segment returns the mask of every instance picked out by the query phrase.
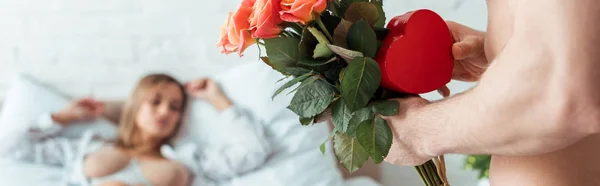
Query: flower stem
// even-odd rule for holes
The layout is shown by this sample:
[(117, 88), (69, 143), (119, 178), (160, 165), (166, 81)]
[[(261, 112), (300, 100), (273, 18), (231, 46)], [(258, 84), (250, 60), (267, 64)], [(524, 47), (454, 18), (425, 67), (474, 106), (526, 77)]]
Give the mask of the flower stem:
[(436, 184), (439, 186), (443, 185), (442, 179), (440, 178), (439, 173), (439, 172), (436, 167), (435, 164), (430, 164), (432, 171), (433, 169), (433, 173), (435, 176), (433, 177)]
[(416, 166), (415, 167), (415, 168), (422, 180), (426, 186), (441, 186), (445, 183), (442, 182), (440, 177), (435, 166), (435, 163), (431, 160), (422, 165)]
[(420, 166), (416, 166), (414, 167), (417, 172), (419, 175), (424, 184), (426, 184), (424, 174), (419, 167)]
[(320, 15), (316, 14), (315, 15), (315, 22), (318, 24), (321, 29), (325, 34), (330, 41), (331, 42), (333, 42), (333, 39), (331, 35), (328, 30), (323, 23), (320, 17)]
[(430, 174), (431, 177), (430, 181), (436, 186), (440, 186), (444, 183), (441, 183), (441, 182), (436, 169), (434, 164), (428, 163), (426, 165)]
[(424, 175), (425, 179), (428, 184), (426, 185), (433, 186), (433, 182), (432, 184), (430, 177), (430, 173), (427, 170), (425, 165), (422, 165), (420, 166), (424, 173)]
[(422, 180), (425, 184), (427, 186), (432, 186), (431, 182), (429, 181), (428, 174), (423, 165), (419, 165), (421, 166), (417, 166), (418, 171), (422, 178)]

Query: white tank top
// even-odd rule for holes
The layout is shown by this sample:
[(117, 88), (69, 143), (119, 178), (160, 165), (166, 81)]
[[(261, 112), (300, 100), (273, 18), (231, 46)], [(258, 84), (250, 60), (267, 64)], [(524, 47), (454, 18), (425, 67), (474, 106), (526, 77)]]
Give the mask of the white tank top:
[(140, 162), (136, 159), (131, 159), (128, 165), (124, 168), (119, 171), (114, 173), (110, 175), (99, 178), (95, 178), (91, 179), (92, 185), (96, 185), (101, 184), (106, 182), (117, 181), (122, 182), (128, 185), (137, 185), (152, 186), (152, 183), (144, 176), (140, 167)]

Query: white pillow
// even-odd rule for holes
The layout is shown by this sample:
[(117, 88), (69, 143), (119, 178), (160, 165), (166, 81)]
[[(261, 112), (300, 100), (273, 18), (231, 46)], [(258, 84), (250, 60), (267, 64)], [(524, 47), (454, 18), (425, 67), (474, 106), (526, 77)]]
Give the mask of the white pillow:
[[(289, 111), (287, 108), (294, 94), (286, 95), (288, 91), (285, 91), (274, 99), (271, 99), (272, 94), (289, 79), (278, 82), (284, 76), (263, 63), (255, 62), (247, 62), (214, 77), (214, 80), (218, 82), (227, 96), (231, 99), (234, 104), (247, 110), (256, 118), (262, 121), (265, 125), (266, 132), (269, 136), (279, 143), (274, 144), (276, 148), (287, 148), (285, 149), (276, 149), (279, 151), (297, 151), (301, 149), (311, 148), (318, 149), (319, 145), (324, 141), (328, 134), (320, 137), (323, 132), (318, 132), (314, 130), (323, 130), (323, 128), (317, 127), (305, 127), (300, 125), (298, 116)], [(197, 100), (191, 101), (182, 133), (185, 138), (191, 137), (197, 140), (202, 140), (202, 125), (210, 125), (213, 123), (206, 123), (216, 120), (218, 113), (214, 108), (205, 101)], [(296, 141), (296, 138), (301, 136), (314, 138), (305, 139), (305, 141)]]
[[(272, 101), (271, 97), (274, 91), (291, 79), (276, 82), (284, 76), (262, 63), (258, 62), (248, 62), (218, 75), (214, 78), (223, 89), (225, 93), (235, 105), (247, 110), (256, 118), (263, 121), (266, 134), (274, 153), (264, 166), (249, 174), (230, 181), (229, 185), (293, 185), (321, 185), (334, 186), (342, 182), (341, 174), (338, 169), (332, 150), (327, 150), (325, 157), (319, 150), (320, 144), (324, 142), (331, 130), (325, 123), (309, 127), (302, 126), (299, 122), (298, 116), (289, 110), (287, 108), (294, 94), (286, 95), (289, 90), (281, 94)], [(203, 125), (216, 125), (220, 123), (206, 123), (217, 119), (218, 113), (212, 106), (203, 101), (191, 101), (184, 131), (184, 138), (188, 140), (198, 140), (197, 143), (203, 143), (203, 132), (209, 131), (202, 131)], [(299, 173), (305, 175), (298, 178)]]
[[(63, 108), (69, 103), (70, 99), (65, 95), (45, 85), (29, 75), (22, 73), (18, 73), (12, 82), (12, 84), (4, 99), (3, 107), (0, 113), (0, 142), (3, 147), (10, 146), (4, 143), (14, 143), (10, 140), (15, 138), (10, 135), (23, 135), (25, 130), (43, 114), (48, 113), (55, 112)], [(100, 132), (104, 138), (112, 138), (116, 136), (116, 126), (104, 118), (101, 118), (94, 121), (79, 123), (74, 124), (64, 130), (61, 135), (68, 137), (79, 137), (85, 130), (92, 129)]]

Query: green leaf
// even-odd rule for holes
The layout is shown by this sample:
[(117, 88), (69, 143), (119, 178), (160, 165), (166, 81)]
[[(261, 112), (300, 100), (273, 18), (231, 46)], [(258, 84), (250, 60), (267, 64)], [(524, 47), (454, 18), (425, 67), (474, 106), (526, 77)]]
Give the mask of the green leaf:
[(277, 81), (275, 82), (278, 83), (288, 78), (289, 78), (289, 76), (285, 76), (281, 78)]
[(348, 32), (350, 28), (353, 24), (353, 22), (352, 22), (342, 19), (333, 32), (333, 44), (339, 46), (343, 48), (347, 48), (348, 44), (347, 42), (347, 38)]
[(328, 44), (329, 44), (329, 42), (327, 38), (322, 32), (317, 29), (313, 27), (309, 27), (307, 28), (317, 40), (319, 43)]
[(349, 136), (355, 136), (357, 128), (358, 128), (361, 123), (367, 120), (370, 120), (374, 118), (374, 114), (372, 110), (370, 108), (366, 107), (365, 107), (353, 113), (353, 115), (350, 121), (349, 120), (348, 128), (346, 132)]
[(363, 55), (361, 52), (350, 50), (334, 45), (329, 44), (329, 45), (326, 46), (334, 53), (335, 53), (341, 57), (347, 62), (349, 63), (351, 60), (357, 57), (363, 57)]
[(343, 166), (351, 173), (352, 173), (361, 168), (368, 159), (369, 155), (356, 139), (350, 137), (342, 133), (340, 133), (335, 135), (334, 140), (334, 148), (336, 156)]
[(283, 68), (283, 74), (287, 75), (300, 76), (311, 72), (310, 70), (300, 67), (285, 67), (287, 68)]
[(345, 13), (347, 10), (351, 5), (352, 4), (356, 2), (369, 2), (369, 0), (341, 0), (340, 4), (339, 15), (345, 15)]
[(320, 77), (316, 76), (312, 76), (306, 79), (307, 80), (302, 81), (301, 85), (297, 87), (291, 91), (286, 94), (287, 95), (288, 95), (295, 92), (299, 89), (307, 86), (311, 84), (320, 79)]
[(316, 46), (313, 53), (313, 58), (326, 57), (328, 57), (332, 55), (332, 52), (327, 48), (327, 44), (330, 44), (328, 39), (327, 38), (322, 32), (317, 29), (313, 27), (307, 27), (308, 31), (316, 38), (319, 43)]
[(348, 31), (347, 40), (349, 49), (355, 50), (361, 52), (366, 56), (372, 58), (376, 55), (377, 51), (377, 39), (375, 33), (365, 20), (359, 20), (351, 26), (351, 27)]
[(331, 56), (333, 54), (331, 50), (327, 47), (327, 44), (319, 43), (315, 48), (313, 56), (313, 58), (325, 58)]
[[(330, 63), (330, 65), (328, 65), (328, 69), (323, 73), (322, 73), (326, 80), (332, 84), (339, 84), (339, 75), (341, 70), (347, 66), (347, 64), (342, 62), (341, 60), (337, 59), (337, 55), (334, 63)], [(339, 88), (336, 88), (336, 93), (339, 94)]]
[(300, 67), (292, 67), (294, 66), (286, 67), (281, 67), (278, 69), (274, 66), (271, 63), (268, 57), (261, 57), (261, 60), (275, 70), (279, 71), (282, 74), (287, 76), (291, 75), (296, 76), (300, 76), (310, 72), (310, 70)]
[[(316, 66), (310, 66), (310, 69), (323, 76), (322, 78), (326, 75), (327, 71), (329, 71), (333, 68), (338, 68), (336, 67), (342, 64), (337, 60), (337, 56), (333, 55), (332, 58), (326, 61), (322, 58), (318, 59), (323, 64)], [(334, 60), (333, 57), (336, 57)]]
[(376, 146), (379, 150), (384, 158), (388, 155), (390, 149), (393, 142), (393, 134), (386, 120), (385, 120), (381, 118), (376, 118), (375, 121), (375, 142)]
[(288, 108), (301, 117), (306, 118), (311, 118), (323, 112), (330, 104), (334, 98), (335, 90), (332, 86), (327, 83), (323, 81), (316, 81), (297, 90), (299, 91), (294, 95)]
[(301, 118), (303, 117), (299, 118), (301, 125), (306, 126), (307, 126), (313, 123), (314, 119), (315, 118)]
[(351, 118), (353, 113), (347, 108), (345, 103), (344, 103), (343, 99), (342, 99), (335, 101), (332, 107), (332, 121), (336, 129), (341, 132), (346, 132), (347, 128), (348, 128), (348, 124)]
[(287, 82), (283, 85), (277, 90), (276, 90), (272, 96), (272, 99), (282, 92), (283, 91), (288, 88), (289, 88), (294, 85), (306, 79), (312, 75), (313, 75), (312, 73), (308, 73), (301, 76), (295, 78)]
[(372, 0), (371, 3), (375, 5), (377, 8), (378, 13), (379, 17), (375, 23), (372, 25), (375, 27), (381, 27), (381, 28), (385, 27), (385, 23), (386, 19), (385, 12), (383, 8), (383, 4), (382, 0)]
[(302, 32), (304, 29), (304, 27), (298, 24), (292, 23), (287, 24), (281, 25), (287, 27), (286, 29), (292, 33), (296, 36), (300, 36), (300, 37), (302, 36)]
[(314, 67), (317, 67), (322, 66), (330, 63), (336, 60), (338, 58), (335, 58), (335, 57), (328, 60), (322, 59), (314, 59), (307, 57), (301, 57), (298, 62), (298, 63), (307, 67), (309, 67), (315, 70), (319, 69)]
[(372, 111), (376, 113), (385, 116), (390, 116), (397, 115), (399, 111), (399, 105), (398, 101), (394, 100), (387, 100), (385, 101), (380, 101), (373, 103), (372, 104)]
[(298, 45), (301, 41), (299, 39), (291, 37), (275, 37), (277, 38), (264, 39), (265, 45), (266, 50), (269, 61), (270, 66), (279, 71), (282, 72), (285, 67), (292, 67), (296, 66), (298, 55)]
[[(332, 55), (331, 51), (326, 47), (320, 46), (319, 39), (314, 36), (313, 32), (320, 36), (317, 37), (325, 37), (321, 32), (313, 27), (303, 29), (305, 30), (302, 33), (302, 39), (298, 45), (299, 55), (298, 60), (298, 64), (313, 67), (321, 66), (333, 62), (330, 60), (326, 61), (322, 59), (315, 59), (321, 57), (325, 58)], [(326, 38), (325, 38), (325, 42), (328, 42)]]
[(378, 21), (379, 17), (379, 13), (376, 5), (371, 3), (365, 2), (358, 2), (351, 4), (351, 5), (347, 10), (345, 13), (344, 19), (345, 19), (352, 22), (356, 22), (362, 19), (366, 20), (367, 21), (369, 25), (373, 25)]
[(351, 111), (355, 111), (367, 105), (369, 101), (373, 96), (380, 84), (381, 78), (381, 73), (378, 65), (373, 59), (365, 57), (357, 57), (351, 61), (346, 69), (342, 83), (342, 87), (341, 92), (343, 98), (348, 107)]
[(334, 16), (338, 16), (340, 14), (338, 14), (340, 6), (339, 5), (337, 1), (329, 1), (328, 4), (327, 9), (331, 11), (332, 12)]
[(316, 45), (319, 43), (315, 36), (306, 28), (303, 29), (302, 34), (301, 40), (298, 45), (298, 49), (300, 54), (299, 56), (303, 56), (305, 58), (310, 58), (307, 56), (313, 56), (313, 52)]
[(272, 63), (270, 61), (268, 57), (264, 56), (265, 57), (260, 57), (261, 60), (266, 64), (272, 68), (276, 70)]
[[(339, 80), (340, 82), (343, 81), (346, 69), (345, 68), (341, 70), (339, 76)], [(341, 90), (341, 87), (340, 88)]]
[(376, 148), (375, 143), (374, 124), (374, 120), (372, 119), (368, 119), (370, 120), (363, 121), (359, 126), (356, 132), (356, 137), (358, 141), (370, 155), (373, 160), (374, 163), (378, 164), (382, 162), (383, 158), (380, 151)]
[(326, 144), (338, 131), (335, 129), (334, 129), (327, 138), (321, 145), (320, 148), (320, 150), (324, 156), (325, 153), (325, 150)]
[(375, 118), (374, 120), (370, 119), (365, 121), (361, 123), (357, 130), (356, 137), (359, 142), (370, 155), (375, 163), (378, 164), (382, 162), (384, 158), (388, 153), (391, 147), (392, 139), (392, 134), (390, 129), (385, 120), (381, 118)]

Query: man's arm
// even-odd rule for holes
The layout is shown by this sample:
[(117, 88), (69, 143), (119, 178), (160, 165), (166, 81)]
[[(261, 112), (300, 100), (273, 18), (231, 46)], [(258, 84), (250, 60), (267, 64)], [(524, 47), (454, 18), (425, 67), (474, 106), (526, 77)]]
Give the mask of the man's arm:
[[(421, 141), (416, 150), (427, 155), (432, 156), (448, 153), (511, 155), (532, 155), (554, 151), (566, 147), (591, 134), (600, 132), (600, 85), (600, 30), (600, 1), (592, 0), (566, 1), (558, 0), (528, 0), (515, 2), (513, 33), (502, 52), (497, 57), (483, 76), (478, 86), (463, 94), (445, 100), (407, 110), (404, 116), (391, 118), (392, 125), (398, 125), (395, 131), (396, 136), (411, 135), (404, 131), (419, 131), (412, 135), (416, 141)], [(411, 124), (420, 129), (405, 129)]]

